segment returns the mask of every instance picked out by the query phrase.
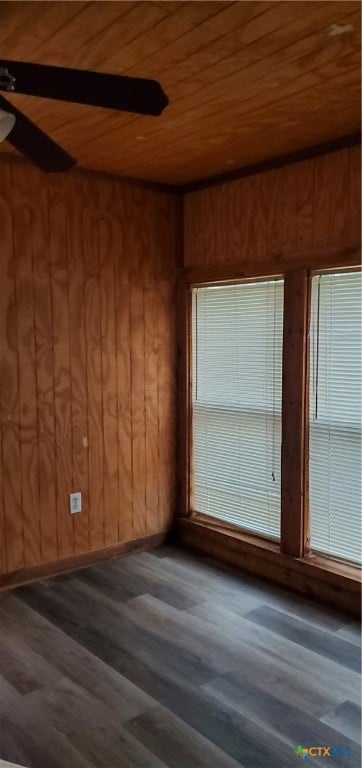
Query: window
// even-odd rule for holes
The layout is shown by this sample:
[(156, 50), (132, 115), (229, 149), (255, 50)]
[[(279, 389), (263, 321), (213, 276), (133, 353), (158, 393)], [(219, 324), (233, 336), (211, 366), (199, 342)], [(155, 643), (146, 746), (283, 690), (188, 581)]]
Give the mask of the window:
[(248, 282), (235, 285), (201, 287), (193, 289), (193, 356), (192, 496), (191, 503), (192, 511), (231, 523), (263, 536), (278, 538), (280, 533), (280, 482), (283, 303), (283, 282), (280, 278), (266, 281)]
[(361, 316), (362, 281), (360, 272), (350, 272), (316, 275), (312, 279), (310, 367), (310, 480), (311, 548), (316, 551), (357, 563), (361, 561), (361, 382), (361, 355), (362, 349)]

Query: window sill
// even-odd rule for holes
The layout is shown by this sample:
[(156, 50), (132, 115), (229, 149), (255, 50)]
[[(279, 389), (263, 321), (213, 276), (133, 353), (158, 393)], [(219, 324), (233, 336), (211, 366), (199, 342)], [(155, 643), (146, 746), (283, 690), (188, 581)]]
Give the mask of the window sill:
[(235, 524), (220, 520), (206, 514), (196, 512), (192, 512), (188, 518), (190, 520), (194, 522), (208, 527), (213, 530), (228, 532), (239, 539), (252, 544), (258, 545), (267, 550), (276, 552), (280, 552), (280, 539), (269, 537), (260, 533), (250, 531)]
[(213, 522), (201, 520), (199, 516), (192, 516), (188, 518), (178, 518), (178, 530), (180, 539), (187, 545), (234, 566), (242, 571), (247, 571), (276, 582), (286, 587), (302, 593), (313, 599), (326, 603), (355, 617), (361, 617), (361, 570), (357, 567), (314, 554), (309, 554), (298, 559), (280, 552), (279, 544), (226, 527)]

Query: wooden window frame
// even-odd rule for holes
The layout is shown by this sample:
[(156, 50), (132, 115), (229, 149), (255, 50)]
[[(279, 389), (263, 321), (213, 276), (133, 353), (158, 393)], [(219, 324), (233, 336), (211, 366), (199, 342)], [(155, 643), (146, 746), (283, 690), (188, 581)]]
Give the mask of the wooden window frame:
[[(222, 533), (241, 543), (250, 553), (263, 551), (284, 563), (304, 560), (307, 568), (312, 563), (316, 573), (331, 574), (331, 579), (339, 576), (350, 584), (360, 580), (360, 569), (356, 566), (339, 562), (329, 557), (310, 553), (309, 480), (309, 341), (311, 278), (312, 272), (342, 269), (354, 269), (360, 264), (353, 263), (347, 266), (336, 258), (330, 263), (313, 263), (312, 259), (305, 265), (298, 265), (280, 270), (263, 265), (253, 270), (222, 270), (218, 268), (183, 270), (179, 282), (179, 388), (178, 433), (179, 443), (178, 514), (182, 519), (180, 527), (185, 529), (187, 520), (207, 530)], [(246, 532), (193, 512), (190, 505), (192, 484), (192, 288), (207, 284), (238, 282), (249, 279), (271, 279), (282, 275), (284, 282), (282, 411), (281, 488), (281, 528), (280, 545), (262, 538), (250, 532)]]
[(286, 270), (284, 277), (283, 351), (282, 361), (282, 435), (281, 458), (281, 534), (280, 539), (281, 551), (294, 557), (303, 557), (309, 550), (310, 533), (308, 479), (309, 455), (309, 420), (308, 416), (309, 396), (309, 338), (310, 316), (310, 276), (307, 269)]

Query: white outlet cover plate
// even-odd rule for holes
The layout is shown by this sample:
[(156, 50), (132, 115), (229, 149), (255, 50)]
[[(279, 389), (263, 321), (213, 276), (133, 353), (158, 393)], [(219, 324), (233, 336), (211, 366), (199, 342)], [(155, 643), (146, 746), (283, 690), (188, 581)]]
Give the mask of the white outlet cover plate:
[(75, 493), (71, 493), (69, 496), (70, 509), (70, 513), (73, 514), (80, 512), (82, 509), (82, 499), (81, 494), (82, 493), (79, 492)]

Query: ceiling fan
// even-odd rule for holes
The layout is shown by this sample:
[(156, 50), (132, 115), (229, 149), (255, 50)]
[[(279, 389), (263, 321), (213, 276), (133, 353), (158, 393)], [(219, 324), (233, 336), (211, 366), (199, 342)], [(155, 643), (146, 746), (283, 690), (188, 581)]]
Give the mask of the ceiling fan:
[[(11, 92), (59, 100), (145, 115), (159, 116), (168, 103), (168, 99), (160, 84), (154, 80), (37, 64), (27, 63), (0, 59), (0, 91)], [(45, 133), (4, 97), (0, 95), (0, 141), (5, 138), (13, 146), (42, 170), (46, 172), (63, 172), (68, 170), (77, 162)]]

